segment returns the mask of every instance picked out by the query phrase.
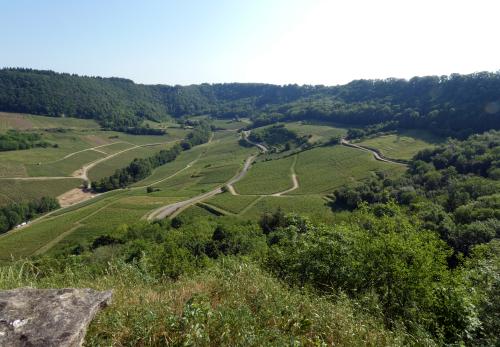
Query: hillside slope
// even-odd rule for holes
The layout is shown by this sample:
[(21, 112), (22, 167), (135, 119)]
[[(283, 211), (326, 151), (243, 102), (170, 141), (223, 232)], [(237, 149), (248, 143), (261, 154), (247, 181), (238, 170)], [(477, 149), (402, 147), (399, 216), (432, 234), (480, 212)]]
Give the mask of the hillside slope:
[(131, 126), (139, 124), (144, 119), (157, 119), (170, 115), (176, 116), (206, 114), (218, 117), (248, 116), (258, 125), (283, 120), (320, 120), (362, 125), (386, 123), (394, 127), (417, 128), (426, 128), (442, 135), (449, 135), (463, 138), (470, 134), (500, 128), (500, 73), (485, 72), (466, 75), (415, 77), (411, 79), (358, 80), (342, 86), (287, 85), (283, 86), (253, 83), (208, 84), (184, 86), (142, 85), (126, 79), (81, 76), (28, 69), (0, 69), (0, 111), (19, 112), (53, 116), (70, 115), (75, 117), (97, 119), (103, 126)]

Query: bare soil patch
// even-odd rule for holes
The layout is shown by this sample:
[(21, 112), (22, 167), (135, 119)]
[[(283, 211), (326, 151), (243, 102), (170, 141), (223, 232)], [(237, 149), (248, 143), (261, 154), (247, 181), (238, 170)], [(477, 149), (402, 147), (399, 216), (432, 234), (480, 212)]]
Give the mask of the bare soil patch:
[(71, 190), (66, 192), (59, 196), (57, 198), (61, 207), (65, 207), (70, 206), (77, 203), (93, 198), (95, 195), (88, 191), (84, 191), (83, 189), (79, 188), (75, 188)]
[(6, 128), (8, 129), (12, 128), (25, 130), (26, 129), (32, 129), (33, 125), (31, 121), (27, 119), (22, 115), (2, 112), (0, 112), (0, 122), (4, 124), (2, 124), (2, 128)]

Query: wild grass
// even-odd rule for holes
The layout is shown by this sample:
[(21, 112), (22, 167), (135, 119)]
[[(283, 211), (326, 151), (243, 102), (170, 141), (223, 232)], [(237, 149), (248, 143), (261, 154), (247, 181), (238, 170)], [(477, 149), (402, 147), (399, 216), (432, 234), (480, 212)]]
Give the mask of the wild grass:
[(229, 130), (236, 130), (244, 127), (248, 125), (248, 123), (242, 121), (238, 121), (223, 119), (216, 119), (212, 121), (213, 125), (217, 127), (218, 128)]
[(128, 142), (136, 145), (140, 145), (152, 143), (162, 143), (175, 140), (181, 139), (190, 131), (186, 129), (174, 128), (176, 129), (167, 129), (167, 135), (134, 135), (120, 132), (110, 131), (106, 132), (107, 136), (112, 138), (115, 141), (119, 141)]
[(310, 218), (313, 220), (325, 223), (337, 222), (342, 219), (342, 215), (334, 215), (334, 214), (328, 205), (328, 201), (321, 195), (303, 195), (299, 196), (264, 197), (259, 200), (249, 209), (240, 215), (244, 218), (255, 220), (259, 219), (262, 214), (268, 212), (274, 213), (279, 207), (286, 213), (296, 213)]
[(56, 197), (69, 190), (78, 187), (82, 184), (82, 180), (75, 178), (68, 178), (66, 179), (50, 179), (39, 181), (41, 180), (25, 180), (3, 179), (0, 180), (0, 206), (2, 205), (2, 201), (5, 203), (19, 201), (28, 201), (46, 196), (49, 197)]
[(302, 122), (294, 122), (290, 123), (285, 123), (286, 128), (290, 130), (294, 131), (301, 136), (305, 136), (312, 135), (308, 142), (315, 143), (320, 142), (324, 143), (329, 141), (332, 137), (336, 137), (345, 135), (348, 131), (344, 128), (336, 127), (327, 125), (319, 124), (305, 124)]
[[(83, 150), (91, 146), (83, 139), (83, 134), (70, 132), (69, 133), (45, 134), (43, 135), (44, 139), (51, 143), (59, 145), (57, 148), (52, 147), (46, 148), (35, 148), (24, 150), (0, 152), (0, 172), (4, 170), (6, 174), (2, 177), (13, 177), (8, 175), (9, 173), (9, 167), (18, 167), (22, 168), (29, 165), (36, 165), (40, 163), (48, 166), (55, 162), (72, 153)], [(25, 167), (24, 170), (24, 177), (28, 173)]]
[(143, 158), (154, 155), (154, 154), (159, 151), (170, 147), (174, 144), (162, 144), (164, 145), (159, 145), (135, 148), (116, 155), (116, 156), (101, 162), (89, 170), (88, 175), (91, 180), (95, 180), (112, 175), (116, 170), (125, 167), (131, 163), (133, 159), (138, 158)]
[(244, 178), (234, 186), (237, 192), (244, 195), (259, 194), (271, 194), (286, 190), (293, 186), (290, 169), (295, 157), (289, 157), (281, 159), (255, 163)]
[(395, 174), (400, 174), (405, 170), (403, 166), (379, 161), (376, 160), (371, 153), (343, 146), (338, 145), (334, 146), (322, 147), (306, 151), (299, 154), (295, 168), (300, 185), (298, 189), (289, 193), (290, 195), (305, 194), (324, 194), (330, 192), (336, 188), (354, 181), (369, 177), (375, 171), (383, 171), (390, 175)]
[[(198, 154), (188, 156), (197, 160), (190, 167), (180, 172), (176, 176), (162, 182), (155, 184), (154, 187), (160, 188), (161, 192), (153, 194), (165, 196), (189, 196), (198, 194), (207, 191), (225, 183), (237, 173), (241, 168), (246, 158), (255, 152), (255, 149), (251, 149), (242, 147), (237, 144), (238, 137), (234, 134), (218, 134), (214, 141), (208, 144), (196, 147), (193, 149), (182, 154), (177, 158), (186, 163), (187, 160), (182, 155), (187, 155), (191, 150), (196, 150)], [(185, 165), (178, 165), (179, 170), (185, 168)], [(177, 160), (172, 163), (165, 165), (176, 165)], [(169, 171), (170, 175), (174, 172)]]
[(141, 186), (153, 184), (157, 182), (159, 184), (167, 179), (181, 170), (185, 169), (187, 165), (200, 157), (205, 149), (203, 146), (197, 146), (187, 151), (184, 151), (173, 161), (159, 167), (155, 169), (151, 175), (145, 179), (134, 184), (133, 186)]
[(26, 177), (28, 176), (26, 168), (24, 164), (17, 162), (6, 160), (2, 160), (0, 163), (0, 177)]
[[(76, 210), (72, 210), (63, 214), (47, 217), (24, 228), (14, 230), (6, 234), (0, 235), (0, 261), (6, 261), (32, 256), (36, 252), (51, 243), (55, 244), (61, 240), (62, 235), (76, 229), (86, 219), (90, 218), (100, 210), (104, 208), (115, 200), (116, 196), (111, 196)], [(107, 229), (102, 231), (105, 232), (110, 229)]]
[(438, 144), (445, 140), (422, 130), (407, 130), (396, 134), (380, 136), (364, 140), (357, 144), (361, 145), (379, 150), (383, 155), (389, 158), (408, 160), (421, 150), (434, 147), (437, 143)]
[(99, 125), (95, 120), (85, 119), (81, 119), (66, 117), (62, 118), (56, 117), (50, 117), (34, 115), (4, 112), (0, 112), (0, 131), (10, 129), (22, 129), (20, 130), (30, 129), (65, 128), (88, 129), (99, 129)]
[(179, 216), (186, 219), (190, 219), (207, 218), (205, 217), (212, 218), (217, 217), (216, 215), (208, 211), (208, 210), (197, 205), (193, 205), (182, 211), (182, 212)]
[(176, 281), (154, 280), (137, 266), (112, 260), (105, 270), (93, 270), (91, 258), (87, 266), (76, 265), (67, 267), (58, 272), (48, 272), (32, 263), (26, 262), (0, 268), (0, 288), (7, 289), (24, 286), (41, 288), (66, 287), (88, 287), (98, 290), (113, 290), (113, 297), (111, 305), (98, 314), (89, 327), (85, 340), (85, 346), (161, 346), (165, 345), (186, 346), (275, 346), (295, 345), (316, 346), (328, 345), (345, 346), (397, 346), (409, 341), (403, 333), (387, 331), (380, 320), (364, 314), (360, 306), (343, 296), (335, 298), (325, 298), (287, 288), (252, 263), (228, 258), (195, 275), (183, 277)]
[(83, 151), (65, 159), (52, 162), (36, 164), (26, 164), (26, 166), (29, 176), (34, 177), (43, 176), (47, 177), (70, 176), (76, 171), (84, 166), (84, 165), (105, 157), (106, 155), (102, 153), (90, 150), (86, 151)]
[(241, 212), (253, 202), (258, 199), (258, 196), (249, 196), (241, 195), (233, 196), (228, 192), (221, 194), (219, 194), (208, 200), (206, 202), (212, 205), (220, 208), (227, 211), (237, 214)]
[(126, 142), (117, 142), (106, 146), (100, 147), (96, 150), (103, 152), (107, 154), (113, 154), (124, 150), (133, 146), (133, 144)]

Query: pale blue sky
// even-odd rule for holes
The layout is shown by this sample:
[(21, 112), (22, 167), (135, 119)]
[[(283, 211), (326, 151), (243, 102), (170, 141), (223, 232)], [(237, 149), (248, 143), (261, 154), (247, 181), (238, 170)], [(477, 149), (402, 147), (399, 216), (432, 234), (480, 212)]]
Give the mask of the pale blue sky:
[(0, 0), (0, 67), (27, 67), (90, 75), (127, 77), (141, 83), (185, 84), (207, 82), (251, 82), (315, 84), (339, 84), (358, 78), (410, 77), (416, 75), (463, 73), (486, 70), (493, 71), (500, 69), (500, 47), (497, 36), (500, 31), (500, 22), (497, 18), (500, 8), (498, 0), (428, 0), (412, 1), (390, 0), (205, 0), (163, 0), (84, 0)]

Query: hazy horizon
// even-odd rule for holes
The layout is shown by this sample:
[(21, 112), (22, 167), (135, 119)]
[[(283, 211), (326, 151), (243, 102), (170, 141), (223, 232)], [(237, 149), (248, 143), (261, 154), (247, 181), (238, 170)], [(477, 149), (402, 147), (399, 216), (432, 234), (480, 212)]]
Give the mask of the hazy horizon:
[(500, 47), (495, 43), (500, 24), (496, 19), (500, 4), (489, 0), (472, 2), (443, 0), (438, 3), (427, 0), (411, 4), (390, 0), (376, 2), (364, 1), (288, 0), (235, 2), (219, 0), (208, 3), (200, 1), (167, 1), (153, 0), (141, 3), (114, 0), (103, 3), (93, 0), (81, 4), (55, 0), (46, 5), (33, 0), (9, 2), (0, 0), (0, 19), (10, 33), (0, 36), (0, 44), (6, 54), (0, 55), (0, 66), (29, 68), (91, 76), (127, 78), (142, 84), (184, 85), (206, 83), (251, 83), (327, 85), (340, 85), (358, 79), (410, 78), (416, 76), (466, 74), (483, 71), (497, 72), (500, 68)]

